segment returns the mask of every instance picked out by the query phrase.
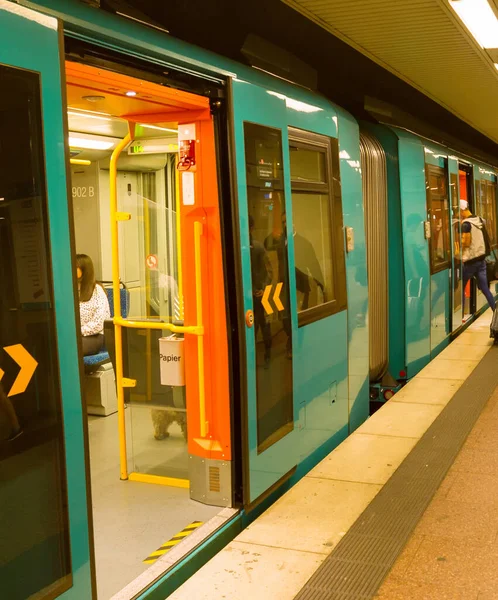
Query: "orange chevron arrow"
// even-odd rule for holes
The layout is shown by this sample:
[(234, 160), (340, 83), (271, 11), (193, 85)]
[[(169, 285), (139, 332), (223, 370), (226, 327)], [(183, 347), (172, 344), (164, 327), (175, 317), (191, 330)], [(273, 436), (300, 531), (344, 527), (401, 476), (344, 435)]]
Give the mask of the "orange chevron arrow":
[(37, 361), (29, 354), (22, 344), (17, 344), (3, 348), (19, 366), (21, 369), (8, 395), (10, 397), (24, 392), (28, 385), (38, 365)]
[(282, 288), (283, 284), (284, 283), (280, 282), (276, 285), (276, 289), (273, 298), (273, 300), (278, 311), (280, 311), (284, 310), (284, 306), (281, 301), (280, 299), (280, 295)]
[(4, 372), (0, 367), (0, 383), (5, 373)]
[(267, 285), (264, 291), (264, 293), (261, 301), (264, 308), (267, 314), (271, 314), (274, 312), (272, 307), (269, 302), (269, 296), (271, 292), (272, 288), (272, 285)]

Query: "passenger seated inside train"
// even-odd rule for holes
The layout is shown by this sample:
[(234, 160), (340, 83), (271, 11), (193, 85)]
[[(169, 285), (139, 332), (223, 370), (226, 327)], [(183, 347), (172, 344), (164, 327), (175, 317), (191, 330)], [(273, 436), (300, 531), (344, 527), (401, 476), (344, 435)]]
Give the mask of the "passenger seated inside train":
[(102, 286), (96, 282), (93, 263), (90, 257), (84, 254), (77, 254), (76, 259), (79, 299), (81, 330), (83, 355), (86, 356), (96, 354), (102, 350), (104, 346), (104, 323), (106, 319), (110, 319), (110, 310), (107, 296)]

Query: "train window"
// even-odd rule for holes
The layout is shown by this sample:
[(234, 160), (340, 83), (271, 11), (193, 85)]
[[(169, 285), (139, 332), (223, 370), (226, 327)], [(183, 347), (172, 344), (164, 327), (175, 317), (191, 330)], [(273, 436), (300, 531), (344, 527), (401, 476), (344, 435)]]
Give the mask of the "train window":
[(446, 170), (442, 168), (431, 165), (426, 165), (426, 191), (428, 216), (431, 226), (430, 248), (431, 266), (431, 272), (435, 273), (450, 267), (450, 237), (449, 232), (450, 222), (448, 200), (448, 188)]
[[(51, 262), (49, 241), (39, 74), (5, 66), (0, 66), (0, 86), (9, 93), (2, 94), (0, 102), (0, 436), (0, 551), (2, 567), (2, 597), (11, 599), (36, 598), (40, 600), (57, 597), (72, 586), (71, 573), (61, 396), (59, 377)], [(28, 362), (32, 370), (33, 364), (30, 354), (38, 364), (28, 381), (19, 382), (19, 361)]]
[(476, 180), (475, 184), (476, 188), (476, 201), (475, 214), (482, 217), (487, 223), (487, 219), (486, 186), (486, 180)]
[(244, 123), (251, 268), (254, 321), (254, 332), (256, 347), (256, 388), (258, 453), (262, 452), (290, 432), (294, 428), (292, 362), (283, 358), (292, 356), (292, 333), (289, 308), (290, 304), (287, 236), (285, 211), (284, 178), (281, 131), (250, 123)]
[[(337, 141), (327, 137), (293, 129), (289, 129), (289, 140), (292, 195), (292, 213), (294, 232), (294, 254), (299, 327), (308, 324), (344, 309), (345, 305), (344, 253), (342, 227), (342, 211), (339, 178), (338, 155)], [(333, 161), (335, 156), (335, 169)]]
[(478, 216), (482, 217), (486, 224), (486, 229), (489, 235), (490, 241), (493, 248), (498, 247), (496, 225), (496, 183), (483, 179), (481, 180), (476, 180), (476, 185), (477, 203), (475, 212)]

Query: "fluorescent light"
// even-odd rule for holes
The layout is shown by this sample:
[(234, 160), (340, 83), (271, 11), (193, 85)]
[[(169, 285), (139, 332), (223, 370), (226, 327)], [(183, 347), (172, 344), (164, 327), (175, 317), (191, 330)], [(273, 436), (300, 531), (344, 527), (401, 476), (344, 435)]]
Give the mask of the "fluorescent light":
[(104, 141), (97, 139), (76, 137), (70, 136), (69, 139), (69, 146), (73, 148), (85, 149), (98, 150), (108, 150), (114, 146), (114, 142)]
[(138, 94), (136, 93), (138, 92), (134, 91), (131, 90), (126, 92), (126, 96), (130, 97), (134, 97)]
[(498, 20), (493, 10), (487, 0), (449, 0), (450, 4), (470, 32), (482, 48), (498, 48)]
[(112, 118), (98, 115), (97, 114), (81, 113), (73, 111), (68, 111), (68, 115), (85, 118), (95, 119), (110, 122), (108, 121), (112, 121)]
[(110, 113), (99, 111), (84, 109), (85, 108), (67, 107), (70, 109), (74, 112), (74, 111), (78, 111), (73, 114), (77, 114), (84, 113), (90, 115), (101, 115), (110, 117), (112, 116)]
[(143, 124), (139, 123), (140, 126), (146, 128), (158, 130), (162, 131), (171, 132), (176, 134), (179, 132), (178, 131), (174, 129), (157, 126), (148, 124)]

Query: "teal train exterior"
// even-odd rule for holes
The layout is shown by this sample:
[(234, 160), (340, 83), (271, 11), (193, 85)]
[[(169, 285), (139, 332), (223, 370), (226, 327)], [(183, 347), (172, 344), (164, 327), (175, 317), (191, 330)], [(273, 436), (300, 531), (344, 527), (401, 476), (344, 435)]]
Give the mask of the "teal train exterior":
[[(5, 568), (4, 581), (17, 582), (8, 600), (20, 600), (46, 588), (46, 596), (80, 600), (95, 597), (88, 435), (81, 388), (82, 373), (78, 365), (77, 290), (74, 279), (72, 217), (68, 202), (67, 109), (64, 88), (65, 50), (77, 42), (124, 63), (170, 70), (222, 91), (217, 142), (222, 202), (222, 244), (225, 252), (227, 321), (234, 354), (230, 361), (232, 443), (232, 486), (227, 504), (238, 509), (237, 515), (178, 563), (157, 574), (135, 598), (163, 599), (280, 495), (286, 491), (369, 417), (372, 401), (384, 400), (423, 368), (484, 306), (481, 296), (471, 289), (467, 300), (460, 284), (458, 208), (462, 182), (467, 180), (469, 201), (478, 213), (484, 210), (496, 229), (496, 170), (406, 131), (377, 124), (362, 123), (324, 97), (174, 39), (167, 34), (95, 8), (77, 0), (0, 1), (1, 64), (40, 75), (42, 161), (46, 195), (44, 231), (51, 293), (45, 309), (54, 322), (50, 343), (57, 358), (56, 376), (61, 418), (53, 435), (61, 445), (62, 503), (68, 515), (68, 525), (35, 531), (41, 540), (30, 543), (39, 505), (49, 513), (59, 500), (51, 498), (35, 475), (26, 477), (17, 493), (34, 497), (22, 516), (27, 527), (11, 529), (29, 551), (20, 546)], [(260, 239), (261, 248), (281, 225), (281, 258), (273, 266), (286, 279), (279, 288), (285, 307), (282, 316), (271, 322), (283, 347), (275, 377), (268, 377), (259, 364), (258, 338), (251, 331), (255, 302), (252, 227), (273, 223)], [(369, 177), (385, 179), (385, 195), (377, 198), (386, 216), (377, 235), (388, 241), (385, 261), (372, 259), (373, 237), (367, 242), (368, 219), (376, 211), (364, 212), (369, 198), (362, 191), (361, 131), (373, 136), (384, 152), (383, 163), (373, 162)], [(248, 165), (250, 135), (274, 158), (272, 181), (263, 191), (253, 184), (254, 172)], [(321, 264), (326, 285), (295, 257), (312, 235), (330, 245), (331, 261)], [(328, 232), (300, 229), (312, 198), (317, 200), (327, 217)], [(321, 156), (314, 181), (295, 176), (296, 151)], [(372, 321), (380, 317), (384, 342), (376, 374), (372, 376), (371, 353), (378, 343)], [(303, 308), (309, 293), (299, 282), (303, 272), (317, 283), (312, 291), (326, 307)], [(387, 290), (369, 311), (369, 277), (382, 279)], [(267, 393), (277, 403), (261, 415), (261, 390), (274, 390), (284, 379), (291, 384), (283, 391)], [(67, 545), (67, 559), (59, 573), (53, 564), (62, 535)], [(8, 512), (2, 511), (2, 532), (18, 517), (13, 501)], [(267, 413), (278, 419), (291, 415), (275, 438)], [(0, 497), (13, 493), (14, 483), (0, 483)], [(12, 457), (8, 453), (0, 456), (0, 464)], [(377, 269), (369, 272), (369, 255)], [(29, 581), (21, 574), (37, 572)], [(265, 158), (259, 164), (264, 177)]]
[[(390, 382), (391, 386), (380, 384), (380, 391), (389, 397), (400, 383), (413, 377), (424, 367), (487, 306), (486, 300), (472, 281), (466, 290), (462, 289), (462, 266), (459, 260), (461, 250), (460, 199), (467, 200), (472, 213), (484, 217), (493, 247), (496, 250), (496, 197), (497, 169), (403, 129), (365, 123), (364, 128), (376, 136), (385, 151), (387, 187), (387, 223), (389, 239), (388, 277), (389, 293), (389, 356), (384, 383)], [(439, 206), (434, 205), (440, 201), (446, 230), (444, 239), (434, 227), (433, 221), (439, 221)], [(438, 176), (443, 187), (441, 200), (432, 185), (436, 180), (429, 177), (434, 173)], [(496, 284), (491, 282), (492, 293), (496, 293)], [(380, 398), (375, 392), (373, 399)], [(435, 191), (437, 198), (430, 196)]]

